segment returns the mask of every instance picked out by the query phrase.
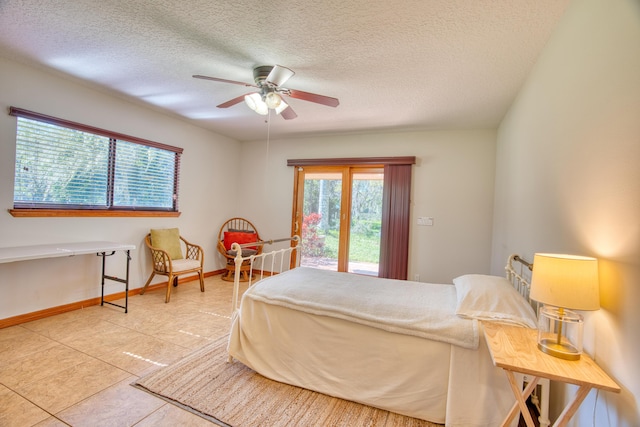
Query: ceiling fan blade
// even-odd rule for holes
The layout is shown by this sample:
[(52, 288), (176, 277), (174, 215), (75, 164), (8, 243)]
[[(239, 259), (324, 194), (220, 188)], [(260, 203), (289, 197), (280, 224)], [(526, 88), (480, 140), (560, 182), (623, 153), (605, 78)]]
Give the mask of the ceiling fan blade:
[(277, 65), (275, 65), (269, 73), (266, 79), (267, 82), (275, 85), (276, 86), (280, 86), (286, 82), (290, 78), (296, 73), (288, 68)]
[(259, 87), (253, 84), (246, 83), (230, 80), (213, 77), (206, 76), (200, 75), (193, 75), (192, 77), (200, 79), (202, 79), (220, 82), (240, 85), (248, 87), (257, 87), (255, 88)]
[(221, 104), (217, 105), (218, 108), (227, 108), (235, 105), (239, 103), (244, 101), (245, 96), (254, 92), (249, 92), (251, 93), (244, 94)]
[(280, 114), (285, 120), (289, 120), (294, 119), (298, 116), (297, 115), (293, 109), (292, 110), (291, 106), (288, 106), (288, 107), (281, 111)]
[(339, 106), (339, 100), (336, 98), (315, 94), (298, 90), (291, 89), (287, 89), (284, 93), (293, 98), (299, 99), (316, 103), (328, 106), (335, 107)]

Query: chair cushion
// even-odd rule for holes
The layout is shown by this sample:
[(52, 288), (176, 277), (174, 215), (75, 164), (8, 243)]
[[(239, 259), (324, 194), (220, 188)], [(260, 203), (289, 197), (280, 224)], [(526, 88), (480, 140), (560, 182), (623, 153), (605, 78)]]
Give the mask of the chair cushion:
[(185, 259), (180, 259), (172, 262), (173, 270), (174, 273), (182, 271), (200, 268), (201, 264), (199, 260)]
[[(242, 250), (242, 255), (243, 257), (247, 257), (252, 255), (256, 255), (258, 251), (256, 249), (244, 248)], [(229, 250), (225, 253), (230, 256), (234, 257), (237, 255), (237, 251), (233, 250)]]
[[(226, 250), (229, 251), (233, 242), (241, 244), (256, 242), (257, 240), (257, 234), (253, 232), (234, 232), (224, 231), (224, 245)], [(253, 247), (243, 248), (244, 250), (249, 249), (257, 249), (255, 246)]]
[(170, 229), (152, 229), (150, 230), (152, 246), (166, 251), (172, 260), (184, 259), (180, 242), (179, 228), (172, 228)]

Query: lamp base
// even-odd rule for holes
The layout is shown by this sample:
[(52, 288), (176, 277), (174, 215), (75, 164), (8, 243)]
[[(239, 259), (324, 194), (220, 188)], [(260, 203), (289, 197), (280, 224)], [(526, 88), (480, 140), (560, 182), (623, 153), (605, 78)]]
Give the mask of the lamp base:
[(574, 346), (569, 343), (562, 343), (558, 344), (556, 339), (541, 339), (538, 343), (538, 348), (543, 352), (552, 356), (566, 360), (580, 360), (581, 352)]
[(582, 353), (583, 323), (583, 317), (573, 311), (550, 306), (544, 306), (540, 308), (538, 322), (538, 349), (543, 352), (549, 355), (566, 360), (579, 360)]

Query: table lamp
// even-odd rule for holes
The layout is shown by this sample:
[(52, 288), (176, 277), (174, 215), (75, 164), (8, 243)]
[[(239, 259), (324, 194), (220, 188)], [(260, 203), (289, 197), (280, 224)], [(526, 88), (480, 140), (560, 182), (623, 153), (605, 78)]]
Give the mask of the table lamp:
[(540, 254), (536, 253), (534, 257), (530, 294), (530, 298), (543, 304), (539, 310), (538, 323), (538, 348), (545, 353), (560, 358), (568, 360), (579, 360), (582, 353), (583, 327), (583, 316), (570, 310), (596, 310), (600, 309), (599, 300), (598, 263), (596, 258), (569, 255), (553, 254)]

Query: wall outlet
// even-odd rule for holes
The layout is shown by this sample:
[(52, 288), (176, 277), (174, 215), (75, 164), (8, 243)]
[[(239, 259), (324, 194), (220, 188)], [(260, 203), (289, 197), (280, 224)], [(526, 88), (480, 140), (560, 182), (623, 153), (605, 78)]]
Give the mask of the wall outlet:
[(414, 274), (414, 281), (419, 282), (420, 280), (420, 275), (418, 274)]

